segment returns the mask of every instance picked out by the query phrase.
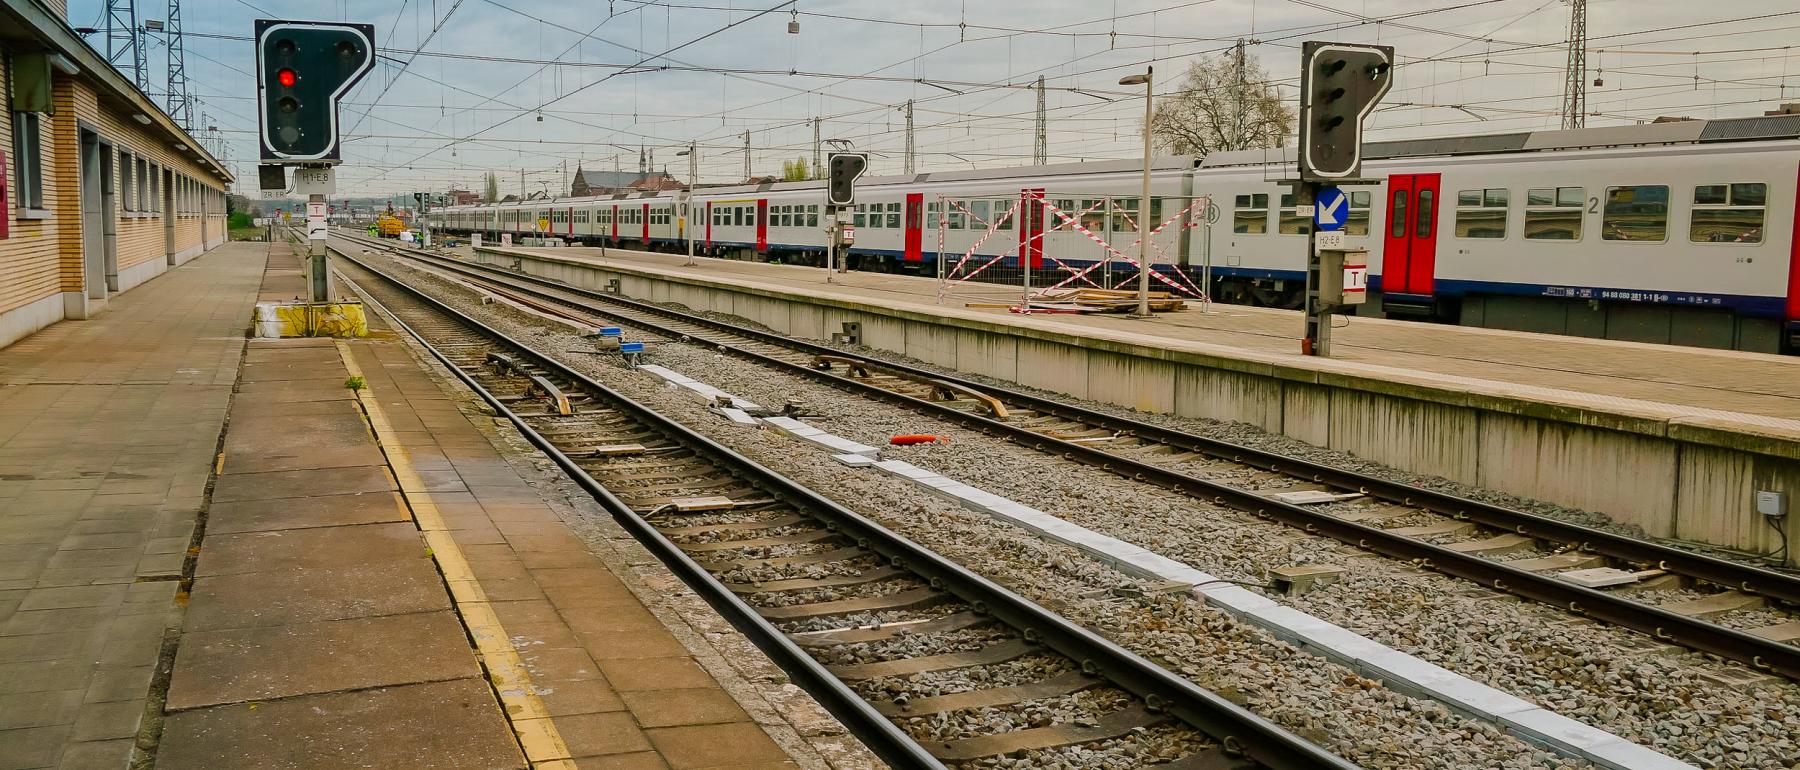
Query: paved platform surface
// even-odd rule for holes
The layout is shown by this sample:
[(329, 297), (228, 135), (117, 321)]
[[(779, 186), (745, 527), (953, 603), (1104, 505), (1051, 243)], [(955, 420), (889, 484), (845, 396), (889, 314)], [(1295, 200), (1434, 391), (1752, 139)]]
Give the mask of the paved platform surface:
[[(768, 768), (793, 766), (779, 747), (506, 461), (402, 343), (378, 323), (368, 340), (252, 340), (248, 344), (167, 697), (166, 718), (156, 758), (159, 769), (430, 767), (461, 768)], [(264, 293), (288, 296), (299, 277), (291, 255), (274, 259)], [(351, 375), (365, 378), (361, 392), (344, 387)]]
[[(148, 760), (163, 768), (766, 768), (794, 766), (789, 757), (563, 522), (391, 332), (360, 341), (244, 339), (255, 299), (289, 299), (303, 287), (296, 260), (263, 244), (231, 244), (120, 297), (97, 320), (61, 323), (0, 351), (0, 768), (117, 768)], [(344, 387), (352, 371), (367, 381), (361, 392)]]
[(176, 597), (244, 347), (244, 331), (265, 265), (263, 245), (236, 244), (223, 247), (117, 297), (94, 320), (61, 322), (0, 351), (0, 768), (124, 768), (146, 719), (147, 703), (160, 655), (182, 619)]
[(1560, 392), (1650, 403), (1706, 413), (1710, 417), (1738, 415), (1761, 430), (1800, 437), (1800, 358), (1366, 318), (1339, 318), (1334, 362), (1298, 355), (1299, 313), (1291, 311), (1218, 304), (1204, 314), (1196, 308), (1143, 321), (1118, 315), (1016, 315), (1002, 309), (965, 309), (966, 302), (1018, 302), (1019, 288), (963, 283), (940, 305), (936, 278), (852, 272), (827, 285), (823, 269), (719, 259), (700, 259), (697, 267), (683, 267), (685, 256), (610, 249), (603, 258), (599, 248), (515, 249), (519, 251), (652, 272), (672, 277), (705, 277), (742, 286), (805, 292), (842, 301), (962, 317), (1178, 350), (1390, 378), (1436, 381), (1454, 386), (1491, 384), (1495, 390), (1526, 398), (1555, 400)]

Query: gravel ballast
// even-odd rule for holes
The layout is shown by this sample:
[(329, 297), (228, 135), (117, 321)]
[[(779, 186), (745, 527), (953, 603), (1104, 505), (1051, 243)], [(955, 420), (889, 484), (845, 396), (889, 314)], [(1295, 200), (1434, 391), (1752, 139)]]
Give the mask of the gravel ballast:
[[(949, 437), (946, 444), (883, 451), (886, 457), (904, 459), (1234, 580), (1260, 582), (1267, 568), (1299, 563), (1337, 563), (1349, 568), (1342, 581), (1290, 603), (1322, 618), (1687, 761), (1742, 767), (1787, 767), (1795, 761), (1796, 688), (1784, 683), (1733, 690), (1698, 678), (1705, 665), (1688, 655), (1618, 656), (1612, 648), (1630, 635), (1532, 605), (1467, 596), (1469, 584), (1407, 569), (1388, 560), (1345, 553), (1337, 544), (981, 436), (968, 430), (691, 346), (657, 345), (652, 360), (758, 403), (779, 404), (796, 397), (829, 417), (814, 424), (852, 440), (880, 446), (895, 433), (931, 432)], [(1305, 655), (1184, 595), (1154, 594), (1122, 598), (1109, 590), (1133, 581), (1065, 547), (1051, 544), (919, 492), (903, 482), (839, 466), (818, 451), (774, 433), (734, 427), (661, 380), (592, 355), (558, 356), (628, 394), (1070, 617), (1370, 767), (1514, 767), (1577, 766), (1522, 744), (1492, 727), (1458, 717), (1439, 704), (1402, 697), (1339, 666)], [(423, 275), (432, 292), (551, 353), (590, 349), (590, 343), (534, 317), (476, 301), (465, 288)]]

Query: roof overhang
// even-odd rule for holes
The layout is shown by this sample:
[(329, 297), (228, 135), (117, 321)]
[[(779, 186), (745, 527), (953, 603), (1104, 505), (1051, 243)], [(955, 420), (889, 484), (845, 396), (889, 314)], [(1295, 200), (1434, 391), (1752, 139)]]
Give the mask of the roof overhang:
[(110, 65), (103, 56), (92, 48), (54, 11), (37, 0), (0, 0), (0, 19), (12, 22), (0, 24), (0, 39), (10, 44), (31, 43), (48, 51), (61, 54), (80, 70), (80, 75), (96, 85), (102, 97), (111, 101), (120, 109), (149, 117), (148, 129), (168, 135), (171, 150), (178, 144), (185, 148), (176, 151), (192, 158), (227, 183), (236, 182), (233, 174), (178, 125), (149, 97)]

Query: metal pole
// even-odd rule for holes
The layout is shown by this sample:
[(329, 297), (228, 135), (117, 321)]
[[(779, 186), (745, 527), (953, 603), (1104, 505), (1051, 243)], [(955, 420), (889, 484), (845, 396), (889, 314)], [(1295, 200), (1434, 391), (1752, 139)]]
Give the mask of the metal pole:
[(1021, 314), (1028, 314), (1031, 288), (1031, 257), (1041, 245), (1041, 236), (1037, 231), (1041, 229), (1038, 222), (1033, 220), (1033, 216), (1042, 216), (1041, 199), (1035, 198), (1033, 193), (1026, 193), (1021, 200), (1020, 210), (1025, 216), (1020, 225), (1025, 228), (1025, 245), (1021, 246), (1019, 255), (1022, 271), (1022, 287), (1020, 307)]
[(827, 215), (826, 229), (827, 241), (827, 284), (835, 283), (835, 277), (838, 261), (838, 243), (839, 221), (836, 207), (828, 204), (825, 208)]
[(1146, 109), (1143, 130), (1144, 157), (1142, 193), (1139, 218), (1139, 269), (1137, 317), (1150, 317), (1149, 297), (1150, 273), (1149, 252), (1151, 197), (1152, 134), (1151, 132), (1153, 84), (1153, 67), (1148, 67), (1145, 77)]
[(691, 142), (687, 152), (689, 159), (689, 183), (686, 195), (686, 212), (684, 228), (687, 244), (687, 260), (684, 266), (694, 266), (694, 232), (695, 227), (693, 195), (697, 184), (697, 143)]
[[(1324, 309), (1320, 293), (1321, 261), (1317, 243), (1317, 224), (1308, 226), (1306, 265), (1306, 279), (1303, 298), (1304, 321), (1302, 351), (1304, 355), (1327, 357), (1331, 356), (1331, 317), (1328, 309)], [(1317, 197), (1322, 185), (1316, 182), (1303, 181), (1294, 185), (1296, 206), (1316, 206)]]
[(1202, 312), (1208, 312), (1213, 300), (1211, 296), (1212, 282), (1212, 259), (1211, 246), (1212, 226), (1211, 213), (1213, 209), (1213, 202), (1208, 195), (1206, 206), (1201, 210), (1202, 230)]

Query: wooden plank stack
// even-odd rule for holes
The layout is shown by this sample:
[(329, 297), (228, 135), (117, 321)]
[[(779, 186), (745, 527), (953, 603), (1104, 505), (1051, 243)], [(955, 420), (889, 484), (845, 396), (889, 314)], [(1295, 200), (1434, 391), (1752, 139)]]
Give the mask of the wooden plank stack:
[[(1136, 291), (1110, 290), (1094, 288), (1072, 288), (1036, 291), (1030, 297), (1028, 312), (1075, 313), (1127, 313), (1136, 309), (1138, 301)], [(1186, 309), (1183, 300), (1166, 291), (1153, 291), (1148, 293), (1150, 309), (1155, 312), (1171, 312)], [(1009, 303), (972, 302), (965, 305), (971, 308), (1005, 308), (1021, 313), (1021, 308)]]

